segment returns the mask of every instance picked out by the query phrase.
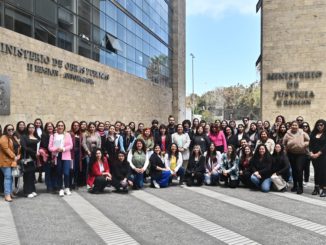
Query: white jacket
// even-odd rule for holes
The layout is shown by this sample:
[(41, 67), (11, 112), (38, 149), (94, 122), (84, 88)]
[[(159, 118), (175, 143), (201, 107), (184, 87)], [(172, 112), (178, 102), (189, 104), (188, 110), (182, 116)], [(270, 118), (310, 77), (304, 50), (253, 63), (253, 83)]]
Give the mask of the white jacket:
[(173, 135), (172, 133), (172, 143), (174, 143), (180, 148), (184, 148), (184, 151), (182, 153), (183, 160), (189, 160), (190, 155), (189, 148), (191, 141), (189, 135), (186, 133), (184, 133), (180, 135), (178, 133), (174, 133)]
[[(177, 172), (180, 168), (182, 166), (183, 160), (181, 152), (179, 152), (177, 163), (177, 165), (174, 171), (175, 172)], [(170, 168), (171, 162), (170, 164), (170, 159), (169, 154), (165, 154), (164, 161), (165, 163), (165, 167), (171, 171), (172, 173), (172, 170)]]

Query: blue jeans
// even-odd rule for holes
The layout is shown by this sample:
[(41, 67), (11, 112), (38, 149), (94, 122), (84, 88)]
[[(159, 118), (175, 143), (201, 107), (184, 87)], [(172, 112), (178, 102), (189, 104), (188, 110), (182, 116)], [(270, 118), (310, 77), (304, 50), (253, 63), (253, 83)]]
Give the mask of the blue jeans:
[(258, 188), (260, 187), (263, 193), (264, 192), (269, 192), (270, 190), (272, 181), (271, 178), (268, 178), (264, 180), (263, 181), (256, 176), (252, 174), (251, 177), (251, 182)]
[(64, 186), (65, 188), (69, 188), (69, 184), (70, 170), (71, 160), (63, 160), (61, 159), (61, 155), (60, 153), (57, 159), (57, 184), (59, 189), (62, 189), (63, 187), (63, 183), (64, 181)]
[(12, 192), (12, 182), (13, 184), (12, 172), (11, 167), (1, 167), (2, 173), (3, 171), (4, 179), (4, 194), (6, 195), (10, 195)]
[(133, 183), (135, 187), (140, 188), (142, 188), (144, 184), (144, 173), (140, 173), (142, 174), (136, 172), (136, 170), (135, 172), (133, 169), (131, 178), (133, 179)]
[(215, 173), (210, 175), (206, 174), (203, 176), (205, 176), (204, 183), (207, 185), (214, 185), (218, 183), (219, 177), (219, 173)]
[(47, 187), (47, 189), (51, 191), (52, 190), (55, 188), (56, 188), (56, 178), (55, 167), (53, 167), (51, 162), (47, 161), (44, 165), (45, 179), (45, 183)]
[(160, 186), (161, 187), (167, 187), (169, 185), (169, 181), (171, 174), (172, 173), (168, 170), (169, 171), (162, 171), (161, 176), (159, 178), (155, 179)]

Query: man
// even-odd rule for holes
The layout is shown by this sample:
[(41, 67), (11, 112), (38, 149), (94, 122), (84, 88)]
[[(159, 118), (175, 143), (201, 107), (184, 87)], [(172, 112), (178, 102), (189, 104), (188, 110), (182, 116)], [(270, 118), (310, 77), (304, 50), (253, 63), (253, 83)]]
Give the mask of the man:
[(244, 128), (244, 132), (247, 133), (248, 133), (250, 129), (249, 122), (249, 117), (243, 117), (242, 121), (243, 121)]
[(298, 123), (299, 128), (301, 128), (302, 130), (303, 126), (304, 118), (302, 116), (298, 116), (296, 119), (296, 120)]
[(158, 137), (159, 135), (159, 129), (158, 124), (159, 124), (158, 120), (154, 119), (153, 121), (152, 119), (152, 123), (151, 132), (154, 138), (154, 139)]
[(171, 135), (175, 133), (176, 131), (175, 119), (171, 114), (168, 118), (168, 133)]

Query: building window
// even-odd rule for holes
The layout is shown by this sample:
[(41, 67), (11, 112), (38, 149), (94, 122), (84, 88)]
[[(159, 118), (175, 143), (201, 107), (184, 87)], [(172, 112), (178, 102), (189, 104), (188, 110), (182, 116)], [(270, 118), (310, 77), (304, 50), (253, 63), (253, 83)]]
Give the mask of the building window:
[(91, 39), (91, 27), (90, 23), (79, 17), (78, 18), (78, 35), (83, 39), (87, 41), (90, 41)]
[(5, 27), (14, 31), (31, 37), (32, 35), (32, 20), (31, 16), (25, 14), (17, 10), (12, 9), (10, 8), (6, 8), (5, 11)]
[(51, 22), (56, 24), (57, 23), (56, 12), (57, 7), (55, 3), (53, 1), (49, 0), (35, 0), (35, 9), (36, 15), (41, 17)]
[(79, 0), (77, 1), (78, 3), (78, 15), (81, 16), (87, 20), (87, 21), (91, 21), (91, 7), (89, 3), (88, 3), (84, 0)]
[(58, 3), (64, 7), (71, 10), (74, 10), (75, 0), (57, 0)]
[(72, 52), (73, 51), (74, 39), (74, 35), (68, 32), (62, 31), (64, 30), (59, 30), (58, 33), (58, 47)]
[(106, 64), (110, 66), (111, 67), (116, 68), (117, 66), (117, 54), (116, 54), (112, 52), (107, 52), (106, 60)]
[(91, 58), (91, 47), (90, 43), (81, 38), (79, 38), (78, 41), (78, 54), (88, 58)]
[(3, 4), (4, 3), (0, 2), (0, 26), (4, 25), (3, 24), (2, 22), (3, 10)]
[(118, 39), (114, 37), (109, 34), (106, 34), (105, 44), (105, 48), (112, 52), (116, 53), (121, 50), (121, 46), (120, 43)]
[(55, 28), (52, 27), (47, 24), (44, 23), (39, 21), (35, 21), (35, 31), (34, 36), (35, 34), (35, 39), (54, 45), (56, 45), (56, 33)]
[(25, 10), (28, 10), (29, 12), (33, 12), (33, 0), (6, 0), (6, 2), (10, 3), (15, 6), (21, 8)]
[(58, 25), (60, 28), (70, 32), (75, 33), (74, 26), (75, 19), (75, 15), (61, 7), (59, 7), (58, 10)]
[(126, 71), (126, 59), (124, 57), (120, 56), (118, 56), (117, 68), (122, 71)]

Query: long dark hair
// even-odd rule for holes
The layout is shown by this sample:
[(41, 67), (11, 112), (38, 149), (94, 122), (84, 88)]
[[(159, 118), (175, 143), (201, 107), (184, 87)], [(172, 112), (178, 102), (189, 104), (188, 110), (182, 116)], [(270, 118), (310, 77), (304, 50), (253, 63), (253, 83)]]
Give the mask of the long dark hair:
[[(70, 132), (74, 134), (75, 135), (79, 135), (80, 133), (80, 123), (78, 121), (74, 121), (71, 123), (71, 127)], [(79, 126), (79, 128), (77, 132), (74, 132), (73, 127), (73, 126), (76, 122)]]
[(241, 162), (244, 162), (246, 158), (245, 149), (248, 148), (250, 149), (250, 154), (249, 155), (252, 159), (253, 155), (253, 152), (250, 146), (249, 145), (245, 146), (241, 151), (242, 151), (241, 159)]
[(172, 152), (171, 148), (172, 148), (173, 145), (176, 146), (176, 150), (175, 154), (177, 161), (179, 157), (179, 152), (177, 144), (173, 143), (169, 146), (171, 147), (168, 149), (168, 157), (171, 158)]
[[(26, 125), (24, 121), (20, 121), (16, 124), (16, 128), (15, 135), (19, 137), (24, 134), (25, 134), (26, 130), (25, 132), (26, 127)], [(22, 122), (23, 123), (25, 127), (25, 129), (22, 131), (20, 131), (19, 126)]]
[(28, 130), (31, 125), (33, 125), (34, 127), (34, 132), (33, 136), (38, 139), (40, 139), (37, 133), (37, 131), (34, 124), (35, 123), (28, 123), (25, 130), (26, 133), (25, 134), (28, 138), (29, 136)]
[(55, 127), (54, 124), (51, 122), (47, 122), (44, 127), (44, 132), (42, 133), (47, 133), (45, 134), (49, 135), (49, 133), (47, 129), (48, 125), (52, 125), (53, 129), (53, 134), (54, 132)]
[[(216, 162), (217, 160), (216, 147), (214, 143), (210, 143), (210, 144), (207, 151), (206, 152), (206, 164), (207, 164), (209, 159), (211, 158), (211, 162)], [(212, 151), (210, 150), (212, 149), (210, 149), (212, 145), (214, 146), (214, 150)]]
[(142, 150), (146, 155), (146, 147), (145, 142), (141, 139), (136, 139), (133, 145), (132, 152), (132, 154), (136, 153), (134, 152), (137, 151), (137, 143), (140, 142), (142, 143)]
[[(14, 130), (14, 126), (12, 124), (8, 124), (6, 125), (5, 126), (3, 131), (3, 135), (7, 135), (5, 136), (9, 137), (8, 134), (7, 129), (10, 125)], [(12, 136), (11, 138), (13, 138)]]
[(285, 154), (284, 149), (284, 145), (279, 143), (276, 143), (275, 146), (278, 145), (280, 145), (281, 149), (281, 150), (278, 154), (275, 150), (275, 149), (274, 147), (273, 157), (280, 157), (284, 155)]
[(169, 134), (168, 133), (168, 130), (166, 125), (165, 124), (161, 124), (159, 127), (159, 135), (162, 136), (161, 129), (163, 129), (164, 127), (165, 131), (165, 135)]
[(271, 155), (266, 146), (267, 145), (261, 144), (259, 144), (256, 149), (254, 154), (253, 157), (254, 160), (259, 160), (260, 158), (259, 151), (260, 147), (264, 147), (265, 149), (265, 153), (263, 158), (263, 162), (264, 161), (269, 158), (271, 157)]
[(42, 119), (38, 118), (37, 117), (34, 121), (34, 125), (35, 127), (35, 122), (38, 121), (42, 122), (41, 123), (40, 129), (43, 131), (43, 123)]
[[(232, 145), (227, 146), (232, 148), (232, 154), (231, 152), (230, 158), (232, 162), (235, 161), (237, 154), (236, 156), (236, 151), (234, 146)], [(226, 154), (228, 154), (227, 152)]]
[(323, 137), (326, 130), (326, 121), (322, 119), (318, 119), (320, 120), (317, 120), (314, 126), (314, 128), (312, 132), (311, 131), (311, 136), (315, 137), (317, 133), (318, 134), (319, 132), (318, 127), (318, 123), (319, 125), (320, 123), (324, 125), (324, 127), (322, 135)]
[(100, 151), (102, 155), (101, 158), (102, 162), (104, 162), (104, 155), (101, 150), (100, 148), (94, 148), (96, 149), (92, 150), (90, 160), (89, 168), (89, 172), (93, 171), (92, 170), (93, 165), (97, 162), (96, 153), (98, 151)]

